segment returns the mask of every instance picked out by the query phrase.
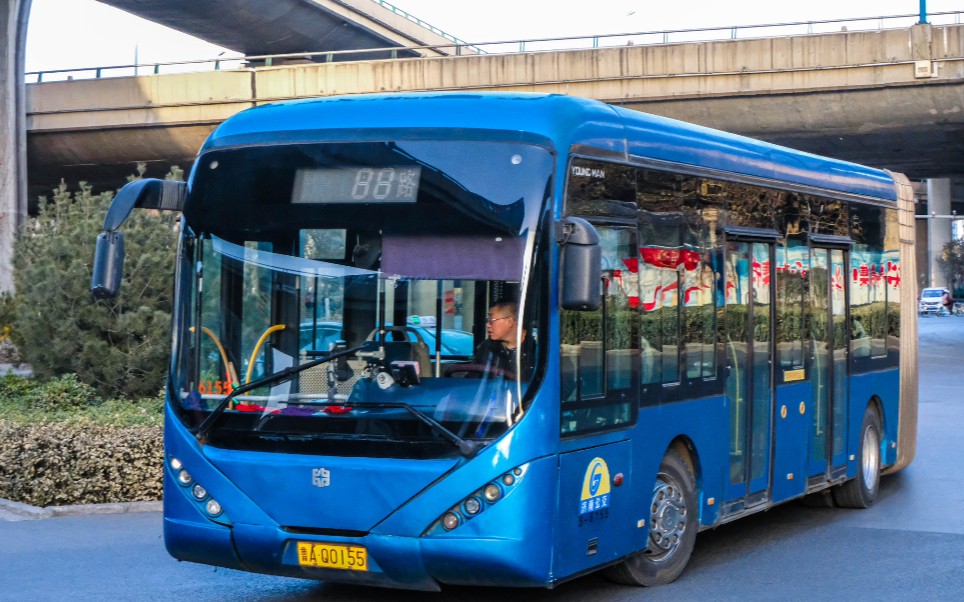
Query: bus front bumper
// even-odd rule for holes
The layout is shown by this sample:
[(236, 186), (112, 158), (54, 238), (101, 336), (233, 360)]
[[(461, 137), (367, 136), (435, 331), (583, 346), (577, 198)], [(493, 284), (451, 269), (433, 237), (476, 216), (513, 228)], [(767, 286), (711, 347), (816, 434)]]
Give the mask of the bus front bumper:
[[(275, 527), (235, 524), (231, 527), (196, 524), (179, 520), (165, 519), (165, 537), (168, 550), (175, 558), (260, 573), (334, 582), (414, 590), (439, 591), (442, 584), (461, 585), (495, 585), (511, 587), (544, 587), (549, 585), (545, 567), (528, 566), (527, 555), (522, 542), (512, 539), (482, 539), (422, 538), (369, 534), (360, 538), (348, 538), (293, 534)], [(367, 562), (364, 570), (339, 569), (308, 566), (299, 561), (299, 544), (334, 546), (353, 549), (364, 548)]]

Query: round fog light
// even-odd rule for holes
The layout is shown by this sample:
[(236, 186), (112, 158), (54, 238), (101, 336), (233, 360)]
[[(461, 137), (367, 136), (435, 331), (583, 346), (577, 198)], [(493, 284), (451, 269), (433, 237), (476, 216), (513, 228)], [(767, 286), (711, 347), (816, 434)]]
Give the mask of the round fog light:
[(222, 512), (222, 508), (220, 504), (214, 499), (209, 499), (205, 506), (205, 509), (209, 515), (213, 516), (217, 516)]
[(192, 492), (195, 498), (201, 500), (205, 498), (207, 494), (205, 488), (199, 484), (195, 484), (193, 488)]
[(474, 515), (478, 513), (481, 508), (481, 504), (479, 499), (474, 497), (470, 497), (465, 501), (464, 506), (465, 512), (470, 515)]
[(459, 524), (459, 518), (457, 514), (453, 512), (450, 512), (445, 514), (442, 518), (442, 524), (445, 529), (450, 530), (456, 528)]
[(182, 469), (183, 467), (182, 462), (177, 458), (172, 457), (170, 461), (170, 465), (171, 467), (174, 471), (178, 471)]
[(509, 486), (513, 485), (515, 481), (515, 477), (513, 474), (509, 473), (504, 475), (503, 474), (502, 480), (503, 484), (507, 486)]
[(190, 485), (193, 480), (191, 476), (187, 471), (182, 469), (178, 474), (177, 478), (180, 483), (185, 486)]
[(498, 485), (491, 483), (484, 488), (484, 496), (487, 501), (491, 502), (495, 502), (501, 498), (502, 492)]

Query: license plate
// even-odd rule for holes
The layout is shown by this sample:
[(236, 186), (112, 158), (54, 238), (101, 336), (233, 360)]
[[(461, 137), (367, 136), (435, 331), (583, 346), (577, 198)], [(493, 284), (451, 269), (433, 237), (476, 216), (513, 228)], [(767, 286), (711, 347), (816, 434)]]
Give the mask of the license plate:
[(367, 552), (364, 547), (312, 542), (297, 542), (299, 564), (303, 566), (363, 571), (368, 571), (367, 558)]

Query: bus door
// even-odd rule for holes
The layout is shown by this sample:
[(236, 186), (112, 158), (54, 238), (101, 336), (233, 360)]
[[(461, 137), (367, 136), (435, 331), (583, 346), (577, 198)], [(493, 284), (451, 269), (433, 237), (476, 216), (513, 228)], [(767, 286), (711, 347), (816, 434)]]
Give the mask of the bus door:
[(848, 354), (850, 333), (847, 324), (847, 254), (845, 249), (813, 247), (811, 251), (811, 290), (812, 308), (811, 333), (813, 344), (813, 363), (810, 377), (813, 391), (813, 407), (808, 456), (808, 483), (816, 484), (844, 475), (846, 470), (845, 440), (846, 432), (846, 406), (848, 391)]
[(771, 448), (772, 400), (772, 287), (773, 243), (732, 240), (727, 241), (725, 264), (726, 305), (723, 329), (727, 370), (725, 390), (730, 415), (728, 485), (722, 510), (724, 515), (732, 514), (764, 502), (768, 499)]
[(774, 273), (776, 283), (774, 335), (775, 347), (774, 370), (775, 397), (773, 474), (771, 492), (771, 502), (778, 502), (802, 495), (806, 491), (809, 440), (813, 393), (808, 374), (810, 360), (809, 299), (810, 279), (809, 262), (810, 249), (807, 240), (790, 238), (776, 248), (776, 266)]

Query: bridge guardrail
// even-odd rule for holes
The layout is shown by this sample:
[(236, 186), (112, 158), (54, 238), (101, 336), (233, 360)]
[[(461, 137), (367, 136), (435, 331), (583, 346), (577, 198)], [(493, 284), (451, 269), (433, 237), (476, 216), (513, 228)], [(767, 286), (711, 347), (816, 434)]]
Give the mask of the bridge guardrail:
[[(334, 62), (349, 56), (367, 55), (373, 58), (397, 58), (400, 52), (438, 51), (444, 49), (455, 55), (513, 53), (586, 49), (591, 48), (684, 43), (832, 33), (843, 31), (870, 31), (908, 27), (920, 22), (921, 14), (910, 14), (768, 24), (759, 24), (666, 30), (468, 43), (427, 25), (405, 13), (404, 17), (412, 19), (447, 39), (453, 40), (451, 44), (415, 46), (406, 46), (264, 55), (232, 55), (186, 61), (163, 62), (68, 68), (25, 72), (26, 84), (77, 79), (97, 79), (105, 77), (125, 77), (151, 74), (197, 72), (227, 69), (240, 69), (300, 64), (307, 62)], [(964, 10), (927, 13), (928, 23), (935, 25), (960, 24)], [(389, 8), (395, 8), (386, 2), (375, 0)]]

